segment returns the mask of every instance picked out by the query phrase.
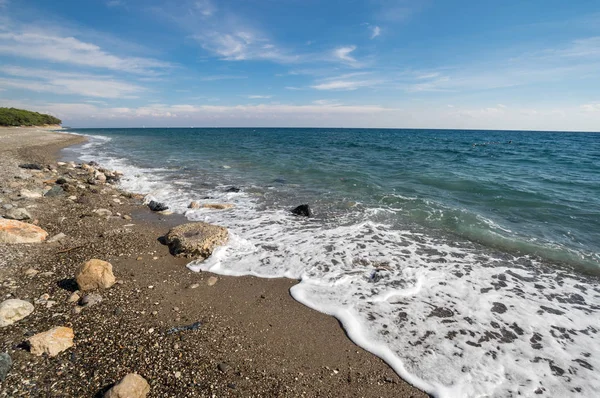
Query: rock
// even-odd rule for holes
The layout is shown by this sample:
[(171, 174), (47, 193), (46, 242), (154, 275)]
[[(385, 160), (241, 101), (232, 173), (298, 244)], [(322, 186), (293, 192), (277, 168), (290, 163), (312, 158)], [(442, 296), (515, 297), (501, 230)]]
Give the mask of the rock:
[(7, 353), (0, 353), (0, 382), (4, 382), (8, 373), (10, 370), (12, 366), (12, 360), (9, 354)]
[(213, 286), (217, 283), (218, 279), (217, 277), (213, 276), (212, 276), (208, 278), (207, 283), (208, 286)]
[(88, 294), (83, 297), (80, 302), (80, 305), (87, 307), (91, 307), (102, 302), (103, 298), (99, 294), (91, 293), (93, 294)]
[(69, 183), (67, 179), (63, 177), (59, 177), (56, 181), (56, 184), (61, 185)]
[(234, 207), (234, 205), (230, 204), (203, 204), (199, 207), (210, 209), (214, 209), (218, 210), (229, 209)]
[(43, 170), (44, 168), (44, 166), (40, 164), (32, 163), (27, 163), (23, 164), (19, 164), (18, 167), (20, 168), (34, 170)]
[(96, 259), (92, 259), (80, 266), (76, 273), (76, 280), (81, 290), (86, 291), (98, 289), (103, 289), (111, 287), (115, 282), (115, 277), (112, 271), (112, 265), (108, 262)]
[(28, 211), (26, 209), (22, 208), (15, 208), (8, 210), (5, 215), (5, 218), (9, 219), (18, 220), (29, 220), (32, 218)]
[(66, 236), (64, 233), (60, 233), (56, 235), (55, 235), (46, 241), (49, 243), (53, 243), (57, 242), (66, 238)]
[(96, 213), (99, 216), (104, 217), (108, 217), (112, 216), (112, 212), (110, 210), (101, 208), (102, 209), (97, 209), (92, 212)]
[(71, 294), (68, 299), (67, 302), (71, 303), (75, 303), (79, 301), (81, 297), (78, 291), (76, 291)]
[(32, 313), (34, 309), (33, 305), (27, 301), (16, 299), (9, 299), (0, 303), (0, 327), (5, 327), (11, 325), (16, 322), (26, 317)]
[(148, 207), (151, 208), (149, 209), (156, 212), (168, 210), (170, 208), (169, 207), (162, 203), (153, 200), (148, 203)]
[(2, 206), (5, 210), (10, 210), (14, 208), (13, 204), (7, 203)]
[(0, 219), (0, 243), (20, 244), (23, 243), (39, 243), (43, 241), (47, 238), (47, 232), (37, 226), (14, 220)]
[(199, 257), (205, 259), (211, 255), (215, 247), (226, 243), (228, 238), (228, 232), (226, 228), (202, 222), (183, 224), (171, 229), (165, 237), (166, 242), (169, 246), (172, 253), (177, 256), (190, 257)]
[(222, 373), (226, 373), (230, 370), (231, 366), (229, 364), (222, 362), (217, 365), (218, 370), (222, 372)]
[(227, 187), (229, 188), (225, 189), (225, 192), (232, 193), (237, 193), (241, 191), (241, 189), (237, 187), (231, 186), (233, 187)]
[(129, 220), (128, 221), (132, 220), (132, 217), (129, 215), (124, 215), (121, 217), (125, 220)]
[(199, 209), (201, 206), (198, 202), (194, 201), (192, 201), (188, 206), (188, 208), (193, 209)]
[(167, 216), (170, 215), (174, 214), (174, 212), (170, 210), (162, 210), (164, 211), (159, 211), (156, 213)]
[(312, 212), (308, 204), (303, 204), (291, 210), (292, 214), (300, 216), (308, 217), (312, 217)]
[(94, 174), (94, 178), (97, 184), (102, 184), (106, 183), (107, 179), (106, 175), (103, 173), (96, 171)]
[(43, 195), (46, 197), (56, 197), (64, 195), (64, 191), (60, 185), (55, 185)]
[(39, 333), (29, 338), (30, 352), (37, 356), (42, 356), (45, 352), (48, 356), (53, 357), (73, 346), (74, 333), (72, 328), (62, 327), (56, 327), (45, 332)]
[(187, 288), (191, 289), (195, 289), (199, 287), (200, 285), (197, 283), (195, 283), (191, 285)]
[(57, 162), (57, 166), (62, 167), (62, 166), (66, 166), (68, 164), (64, 162)]
[(28, 269), (24, 271), (24, 275), (30, 277), (32, 277), (38, 274), (39, 272), (39, 271), (33, 268), (28, 268)]
[(20, 196), (24, 198), (31, 199), (41, 198), (43, 196), (42, 192), (35, 190), (22, 189), (19, 193), (19, 197)]
[(127, 375), (120, 381), (104, 394), (104, 398), (145, 398), (150, 391), (150, 387), (147, 381), (139, 375), (135, 373), (132, 373)]

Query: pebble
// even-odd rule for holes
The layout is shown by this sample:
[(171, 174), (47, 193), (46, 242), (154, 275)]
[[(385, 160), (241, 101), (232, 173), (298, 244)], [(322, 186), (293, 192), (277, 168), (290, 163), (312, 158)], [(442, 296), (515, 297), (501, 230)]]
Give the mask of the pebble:
[(190, 284), (189, 289), (195, 289), (199, 287), (200, 285), (197, 283), (191, 285)]
[(79, 301), (81, 297), (78, 291), (77, 291), (73, 293), (72, 293), (68, 299), (67, 301), (70, 303), (74, 303)]
[(222, 372), (222, 373), (226, 373), (230, 370), (231, 366), (226, 363), (222, 362), (217, 365), (218, 370)]
[(47, 240), (48, 243), (53, 243), (57, 242), (66, 238), (66, 236), (64, 233), (60, 233), (56, 235)]
[(212, 286), (216, 284), (219, 278), (212, 276), (208, 278), (207, 283), (208, 286)]
[(24, 275), (30, 277), (32, 277), (38, 274), (39, 272), (39, 271), (33, 268), (28, 268), (28, 269), (24, 271)]
[(91, 307), (98, 304), (103, 301), (103, 299), (101, 295), (94, 293), (93, 293), (85, 295), (81, 300), (80, 303), (83, 306), (87, 307)]
[(174, 373), (175, 378), (180, 378), (181, 376), (181, 372), (178, 371)]

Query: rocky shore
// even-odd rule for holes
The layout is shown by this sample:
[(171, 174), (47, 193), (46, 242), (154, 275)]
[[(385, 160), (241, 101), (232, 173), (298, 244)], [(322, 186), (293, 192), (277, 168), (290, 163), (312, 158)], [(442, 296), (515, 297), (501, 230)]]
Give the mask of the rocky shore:
[(351, 343), (335, 319), (308, 309), (293, 300), (287, 291), (296, 281), (225, 277), (188, 271), (185, 265), (192, 257), (208, 257), (212, 247), (227, 240), (227, 230), (216, 226), (188, 224), (182, 217), (150, 209), (141, 196), (118, 189), (119, 171), (102, 169), (101, 165), (57, 162), (59, 148), (81, 142), (83, 138), (34, 129), (0, 129), (0, 315), (0, 397), (202, 397), (206, 396), (271, 397), (423, 397), (427, 395), (403, 382), (384, 362)]

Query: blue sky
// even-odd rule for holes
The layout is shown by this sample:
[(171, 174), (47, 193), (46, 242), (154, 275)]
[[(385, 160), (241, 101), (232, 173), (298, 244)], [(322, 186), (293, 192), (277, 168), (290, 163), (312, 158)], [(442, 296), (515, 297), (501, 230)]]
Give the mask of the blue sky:
[(196, 126), (307, 126), (569, 130), (600, 131), (600, 1), (514, 0), (499, 1), (406, 0), (231, 0), (64, 0), (58, 1), (0, 0), (0, 106), (14, 106), (52, 113), (69, 125), (81, 127)]

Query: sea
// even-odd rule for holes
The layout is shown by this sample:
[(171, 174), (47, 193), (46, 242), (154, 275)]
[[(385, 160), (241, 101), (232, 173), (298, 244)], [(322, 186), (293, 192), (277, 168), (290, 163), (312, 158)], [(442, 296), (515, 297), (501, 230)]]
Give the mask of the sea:
[[(600, 382), (600, 134), (561, 132), (296, 128), (141, 128), (133, 129), (71, 129), (66, 132), (89, 136), (88, 143), (65, 150), (65, 158), (99, 162), (104, 167), (125, 172), (121, 188), (147, 195), (145, 200), (158, 200), (192, 221), (202, 221), (228, 227), (231, 239), (204, 262), (191, 262), (187, 267), (193, 272), (208, 271), (224, 275), (252, 275), (264, 278), (290, 278), (300, 281), (290, 291), (293, 298), (309, 307), (337, 318), (353, 342), (385, 360), (404, 380), (436, 397), (599, 397)], [(224, 210), (188, 209), (189, 202), (234, 204), (235, 208)], [(307, 203), (315, 214), (310, 218), (295, 216), (289, 210)]]

